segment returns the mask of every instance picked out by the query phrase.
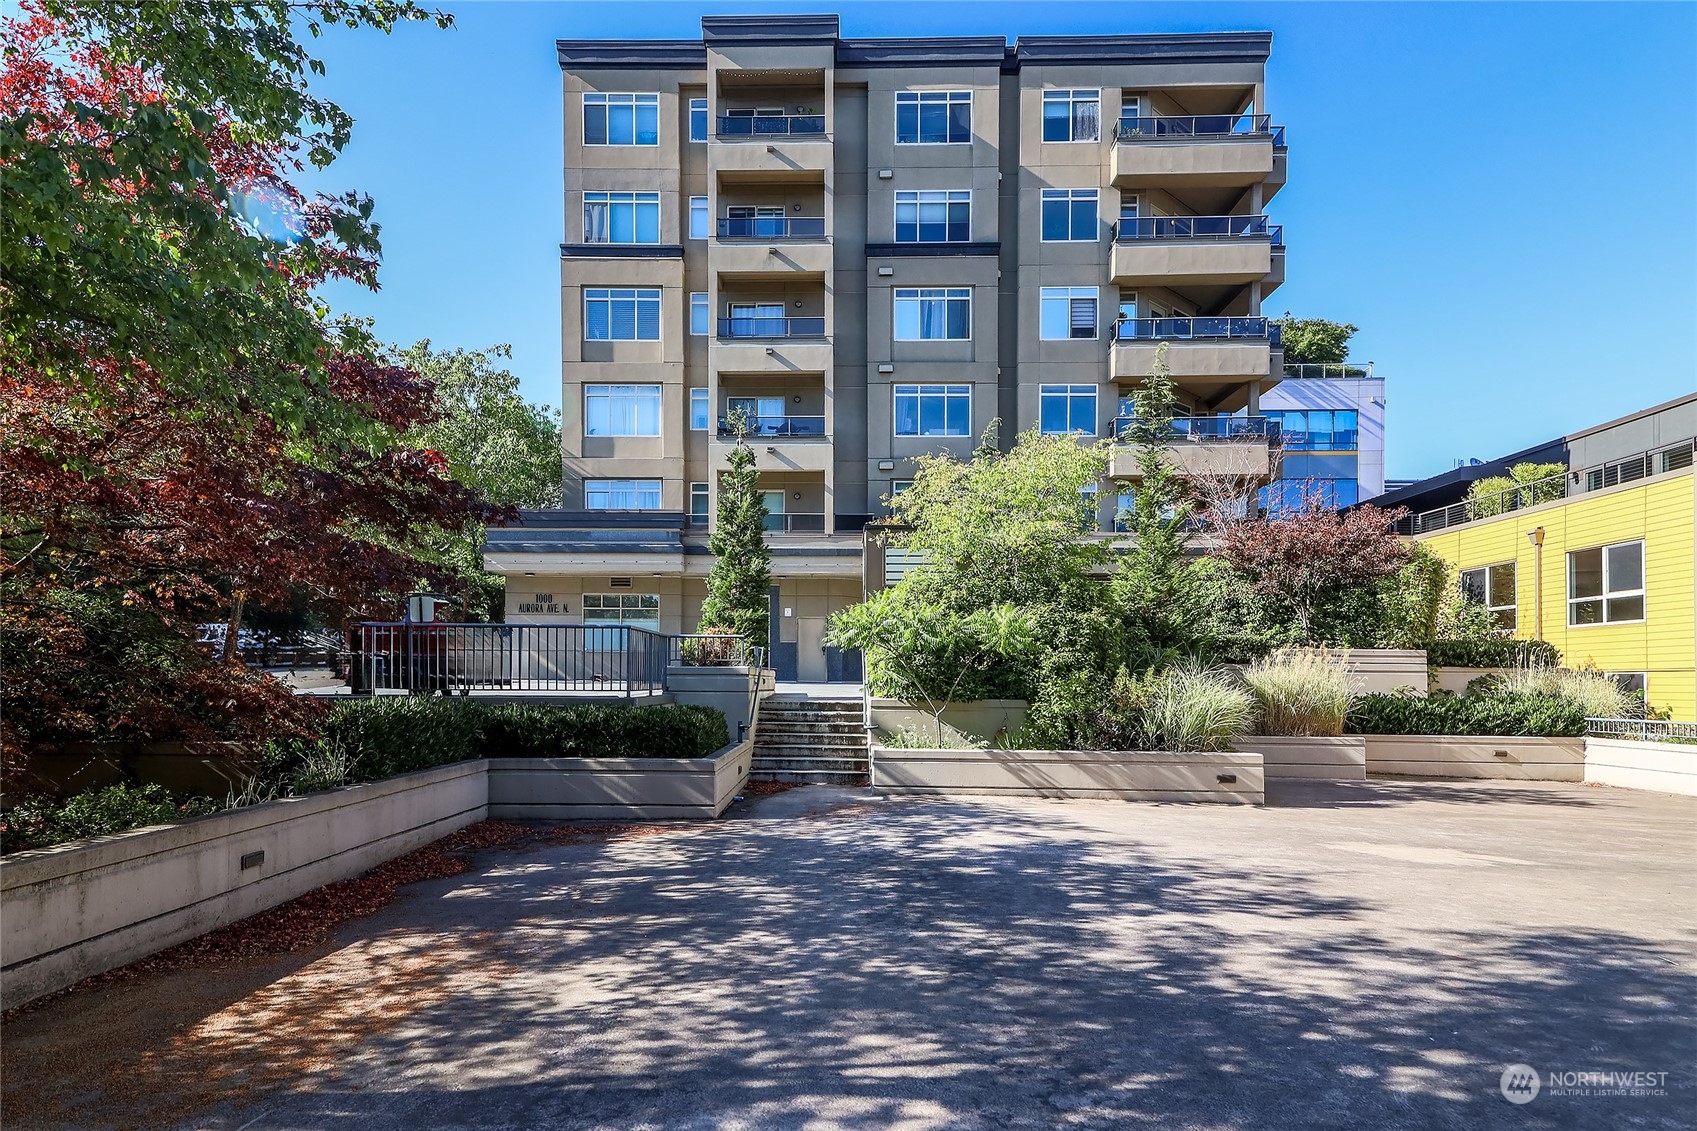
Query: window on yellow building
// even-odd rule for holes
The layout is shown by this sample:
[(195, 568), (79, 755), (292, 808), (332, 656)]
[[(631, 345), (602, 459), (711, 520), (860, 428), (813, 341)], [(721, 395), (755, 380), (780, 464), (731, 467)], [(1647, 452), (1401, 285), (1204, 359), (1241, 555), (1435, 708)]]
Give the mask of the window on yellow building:
[(1644, 571), (1644, 545), (1642, 541), (1633, 541), (1576, 551), (1568, 553), (1568, 625), (1578, 626), (1641, 621), (1645, 620)]
[(1497, 627), (1511, 632), (1517, 627), (1516, 566), (1511, 562), (1461, 571), (1460, 584), (1463, 596), (1470, 601), (1483, 606), (1490, 612)]

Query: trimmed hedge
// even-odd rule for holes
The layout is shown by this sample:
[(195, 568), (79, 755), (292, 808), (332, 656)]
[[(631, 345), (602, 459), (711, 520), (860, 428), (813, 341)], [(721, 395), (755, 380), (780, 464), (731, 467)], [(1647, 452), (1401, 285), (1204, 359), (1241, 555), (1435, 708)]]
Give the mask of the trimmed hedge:
[(1544, 695), (1499, 694), (1456, 696), (1441, 693), (1424, 698), (1401, 695), (1374, 694), (1359, 697), (1352, 703), (1346, 722), (1345, 733), (1371, 735), (1443, 735), (1509, 737), (1533, 736), (1552, 737), (1580, 737), (1586, 733), (1583, 709), (1566, 700)]
[(1547, 641), (1523, 639), (1487, 639), (1483, 640), (1451, 640), (1435, 641), (1426, 645), (1428, 665), (1434, 667), (1506, 668), (1532, 666), (1559, 667), (1561, 656), (1560, 651)]
[(324, 730), (324, 741), (341, 745), (356, 763), (359, 780), (373, 780), (455, 762), (486, 757), (692, 758), (709, 756), (730, 742), (724, 713), (709, 707), (670, 704), (648, 705), (577, 704), (562, 706), (522, 704), (485, 704), (456, 697), (379, 697), (341, 702)]

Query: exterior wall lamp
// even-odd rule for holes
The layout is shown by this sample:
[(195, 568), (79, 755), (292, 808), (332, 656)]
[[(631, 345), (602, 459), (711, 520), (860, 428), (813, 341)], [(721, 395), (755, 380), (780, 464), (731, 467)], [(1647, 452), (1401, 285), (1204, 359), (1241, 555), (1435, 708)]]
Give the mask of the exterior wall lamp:
[(1540, 526), (1526, 534), (1534, 549), (1534, 639), (1543, 640), (1542, 564), (1543, 558), (1543, 549), (1546, 532), (1544, 527)]

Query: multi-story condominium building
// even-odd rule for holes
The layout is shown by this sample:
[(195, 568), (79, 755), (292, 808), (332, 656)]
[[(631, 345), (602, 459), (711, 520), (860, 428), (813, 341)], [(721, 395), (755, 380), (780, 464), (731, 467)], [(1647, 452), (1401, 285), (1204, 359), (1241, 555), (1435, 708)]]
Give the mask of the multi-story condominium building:
[(1268, 465), (1261, 395), (1281, 378), (1281, 354), (1261, 309), (1284, 275), (1284, 240), (1265, 209), (1285, 180), (1284, 132), (1266, 116), (1267, 33), (1020, 38), (842, 39), (834, 15), (704, 17), (700, 41), (559, 41), (564, 103), (565, 225), (562, 265), (564, 507), (492, 534), (485, 560), (509, 579), (509, 618), (694, 628), (711, 559), (705, 548), (720, 475), (739, 428), (755, 450), (770, 517), (773, 663), (782, 678), (854, 678), (853, 662), (823, 645), (827, 616), (862, 597), (862, 528), (911, 477), (914, 456), (939, 450), (967, 456), (994, 419), (1005, 447), (1022, 428), (1107, 437), (1133, 405), (1162, 345), (1192, 420), (1180, 422), (1178, 448), (1200, 462), (1213, 446)]
[[(1409, 508), (1402, 531), (1429, 545), (1456, 568), (1465, 593), (1491, 610), (1500, 626), (1518, 636), (1548, 640), (1560, 650), (1567, 667), (1594, 666), (1645, 692), (1651, 706), (1670, 710), (1679, 721), (1697, 717), (1697, 393), (1502, 458), (1464, 466), (1386, 494), (1374, 504)], [(1522, 464), (1556, 464), (1565, 470), (1508, 491), (1481, 492), (1473, 484)]]
[(1281, 383), (1262, 394), (1261, 412), (1279, 427), (1282, 455), (1277, 464), (1278, 477), (1266, 489), (1264, 501), (1273, 512), (1295, 508), (1314, 494), (1336, 509), (1374, 498), (1386, 489), (1384, 473), (1386, 406), (1384, 377), (1375, 375), (1373, 363), (1357, 364), (1285, 364)]

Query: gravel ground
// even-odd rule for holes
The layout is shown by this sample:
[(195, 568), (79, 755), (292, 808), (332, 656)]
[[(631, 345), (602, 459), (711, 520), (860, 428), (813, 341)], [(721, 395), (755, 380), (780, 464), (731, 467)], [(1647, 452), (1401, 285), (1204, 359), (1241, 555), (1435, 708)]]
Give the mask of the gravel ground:
[[(468, 872), (402, 887), (392, 902), (307, 951), (152, 971), (67, 994), (8, 1019), (0, 1064), (5, 1127), (168, 1128), (909, 1128), (1103, 1127), (1222, 1128), (1691, 1128), (1697, 1119), (1697, 799), (1547, 783), (1384, 782), (1276, 787), (1268, 808), (971, 799), (880, 800), (874, 792), (812, 787), (747, 799), (716, 824), (575, 830), (472, 853)], [(1613, 1095), (1550, 1073), (1661, 1072), (1660, 1095)], [(1539, 1071), (1544, 1090), (1524, 1106), (1503, 1099), (1500, 1077), (1515, 1062)]]

